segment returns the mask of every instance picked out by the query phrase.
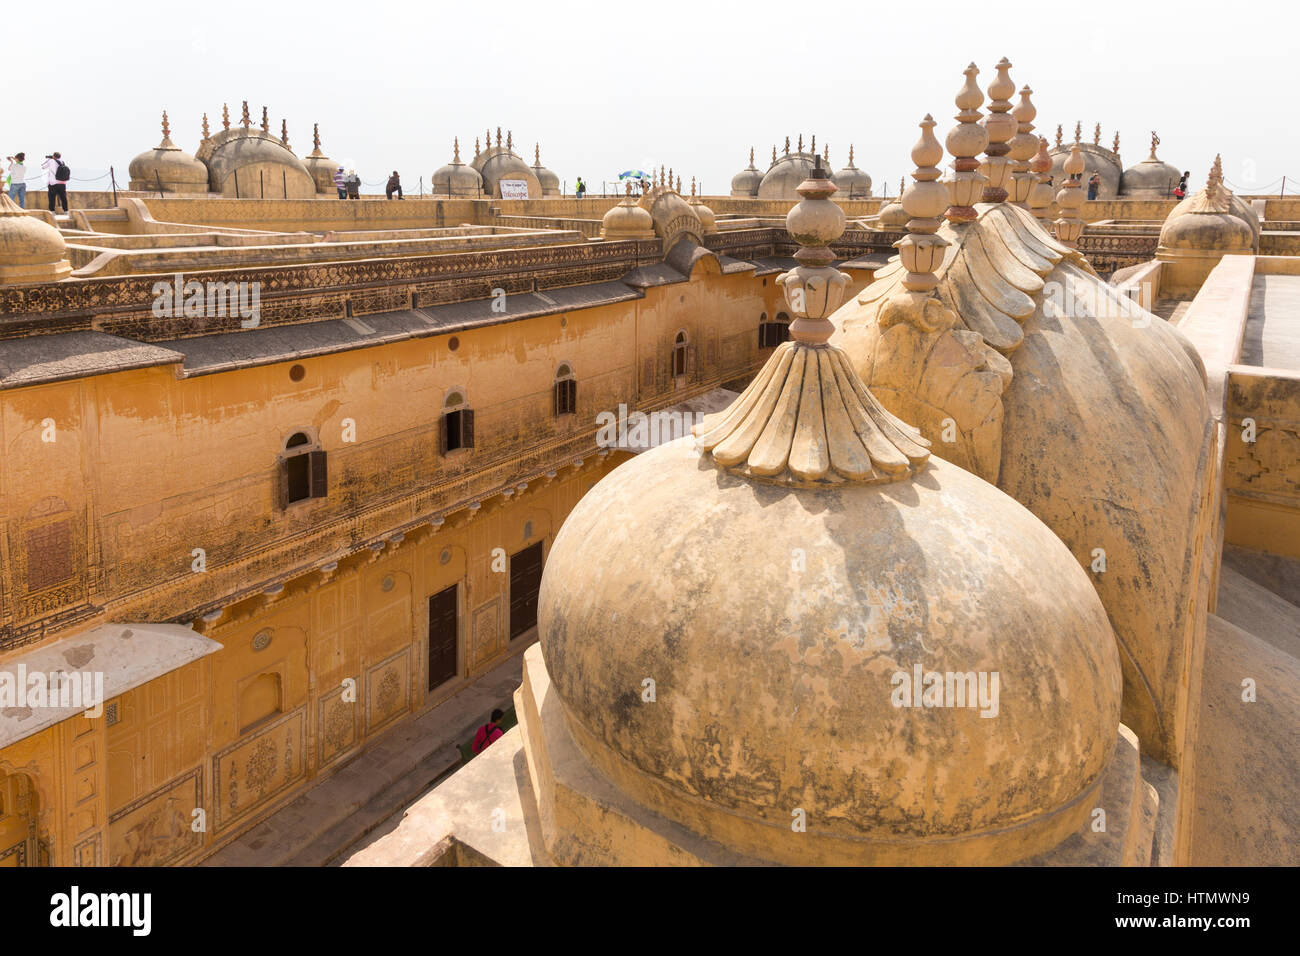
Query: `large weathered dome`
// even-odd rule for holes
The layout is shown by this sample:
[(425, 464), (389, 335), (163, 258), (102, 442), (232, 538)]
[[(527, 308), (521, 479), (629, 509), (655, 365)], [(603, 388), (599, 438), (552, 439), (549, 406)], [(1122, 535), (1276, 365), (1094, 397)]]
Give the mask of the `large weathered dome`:
[(510, 146), (489, 146), (476, 156), (471, 164), (479, 173), (485, 186), (494, 198), (501, 198), (500, 184), (502, 180), (522, 181), (527, 184), (528, 198), (542, 198), (542, 186), (533, 170), (524, 159), (516, 154)]
[[(228, 196), (242, 198), (314, 198), (318, 189), (312, 174), (282, 140), (266, 130), (245, 126), (223, 129), (201, 144), (196, 157), (207, 166), (209, 190)], [(244, 122), (248, 122), (246, 111)]]
[(778, 158), (763, 176), (758, 189), (758, 199), (798, 200), (797, 187), (808, 178), (813, 168), (816, 157), (812, 152), (797, 151), (792, 153), (788, 152)]
[(929, 462), (928, 442), (875, 401), (840, 350), (825, 343), (847, 278), (828, 265), (845, 220), (824, 170), (816, 169), (786, 224), (800, 246), (800, 266), (777, 278), (795, 315), (791, 335), (732, 407), (696, 426), (695, 435), (655, 449), (615, 469), (576, 505), (551, 546), (538, 603), (542, 655), (573, 739), (582, 753), (623, 796), (748, 858), (796, 864), (1005, 863), (1045, 852), (1080, 827), (1092, 809), (1117, 736), (1121, 682), (1118, 654), (1106, 615), (1087, 576), (1063, 544), (1026, 509), (971, 473), (945, 462)]
[(1177, 168), (1158, 159), (1155, 149), (1159, 141), (1153, 132), (1151, 151), (1149, 156), (1141, 162), (1124, 170), (1120, 181), (1119, 194), (1123, 198), (1144, 199), (1166, 199), (1172, 197), (1174, 188), (1179, 181), (1181, 174)]
[[(1119, 154), (1103, 146), (1087, 143), (1080, 143), (1080, 149), (1086, 166), (1081, 178), (1086, 193), (1087, 184), (1095, 172), (1099, 175), (1100, 183), (1097, 199), (1113, 199), (1118, 195), (1122, 173)], [(1048, 151), (1053, 163), (1051, 173), (1055, 190), (1059, 189), (1065, 181), (1064, 163), (1069, 156), (1073, 144), (1066, 144), (1053, 147)]]

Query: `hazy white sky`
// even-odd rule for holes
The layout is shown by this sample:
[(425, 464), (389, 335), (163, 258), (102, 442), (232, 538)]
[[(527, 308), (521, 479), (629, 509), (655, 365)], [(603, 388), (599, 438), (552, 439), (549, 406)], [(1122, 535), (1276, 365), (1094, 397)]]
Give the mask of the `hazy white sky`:
[(287, 117), (291, 145), (301, 157), (311, 150), (311, 123), (320, 123), (325, 153), (375, 184), (397, 168), (410, 192), (450, 157), (452, 136), (460, 135), (464, 159), (486, 127), (514, 130), (516, 149), (531, 161), (534, 142), (541, 142), (543, 162), (571, 186), (580, 173), (594, 190), (626, 168), (665, 165), (699, 178), (708, 194), (725, 193), (753, 144), (761, 170), (787, 134), (830, 144), (833, 168), (843, 167), (852, 141), (858, 165), (895, 193), (922, 115), (931, 111), (946, 133), (966, 62), (977, 62), (985, 88), (1000, 56), (1013, 61), (1012, 80), (1035, 89), (1038, 132), (1053, 142), (1056, 124), (1083, 120), (1086, 142), (1098, 120), (1107, 146), (1118, 128), (1125, 166), (1146, 158), (1152, 128), (1161, 134), (1160, 156), (1202, 180), (1217, 151), (1223, 154), (1226, 177), (1239, 191), (1276, 190), (1283, 174), (1300, 191), (1300, 125), (1294, 120), (1300, 43), (1300, 7), (1290, 3), (1092, 2), (1070, 25), (1054, 3), (825, 4), (681, 2), (618, 4), (551, 2), (363, 3), (322, 0), (301, 4), (243, 0), (137, 0), (126, 6), (72, 0), (59, 4), (56, 23), (29, 19), (28, 42), (5, 44), (0, 115), (0, 156), (25, 149), (30, 161), (58, 148), (73, 169), (75, 189), (114, 165), (121, 185), (131, 157), (158, 143), (160, 111), (167, 108), (176, 145), (194, 152), (203, 111), (217, 130), (223, 101), (237, 121), (241, 99), (248, 99), (255, 123), (267, 104), (274, 132)]

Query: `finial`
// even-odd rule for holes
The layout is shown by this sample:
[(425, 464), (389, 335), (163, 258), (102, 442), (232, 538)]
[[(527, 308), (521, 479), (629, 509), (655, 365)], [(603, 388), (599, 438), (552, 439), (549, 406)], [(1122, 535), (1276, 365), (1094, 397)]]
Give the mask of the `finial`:
[(794, 319), (789, 326), (791, 341), (780, 344), (761, 373), (729, 409), (695, 427), (698, 449), (712, 463), (749, 481), (806, 487), (843, 487), (844, 482), (879, 483), (907, 479), (925, 466), (929, 445), (917, 430), (895, 418), (873, 399), (842, 349), (827, 344), (835, 326), (827, 318), (842, 301), (850, 277), (831, 266), (835, 255), (829, 245), (844, 232), (845, 214), (829, 197), (837, 190), (816, 154), (811, 172), (797, 190), (803, 199), (786, 214), (786, 229), (800, 247), (795, 256), (799, 266), (776, 277)]
[(921, 137), (910, 152), (916, 167), (913, 173), (914, 185), (903, 192), (901, 201), (904, 210), (910, 218), (907, 224), (908, 234), (896, 244), (903, 266), (908, 271), (901, 285), (910, 292), (928, 293), (934, 289), (939, 281), (935, 271), (942, 262), (947, 240), (937, 235), (949, 198), (948, 190), (939, 180), (941, 171), (938, 165), (943, 159), (943, 148), (932, 133), (936, 123), (928, 113), (920, 123)]
[(1096, 122), (1094, 130), (1094, 139), (1093, 144), (1096, 146), (1100, 146), (1101, 132), (1101, 126), (1100, 122)]
[(474, 147), (474, 155), (477, 156), (481, 152), (480, 145), (480, 139), (476, 136)]
[(1027, 202), (1029, 209), (1046, 229), (1050, 227), (1050, 208), (1054, 197), (1050, 183), (1053, 162), (1048, 152), (1048, 140), (1041, 136), (1038, 140), (1038, 151), (1031, 161), (1030, 168), (1036, 181), (1031, 189)]
[(485, 129), (484, 149), (489, 151), (492, 147), (492, 140), (490, 128)]
[(282, 118), (282, 122), (281, 141), (285, 148), (289, 148), (289, 144), (287, 130), (287, 119)]
[(1081, 120), (1076, 120), (1076, 127), (1074, 133), (1074, 141), (1077, 143), (1081, 142), (1082, 132)]
[(680, 195), (682, 191), (682, 178), (680, 174), (678, 174), (677, 179), (676, 188), (676, 192)]
[(693, 174), (691, 182), (691, 197), (693, 201), (696, 197), (696, 179)]
[(784, 151), (787, 156), (790, 151), (790, 139), (788, 135), (785, 138), (785, 146)]
[(1149, 160), (1153, 161), (1157, 161), (1156, 150), (1160, 142), (1160, 139), (1154, 129), (1151, 134), (1151, 148)]
[(205, 111), (203, 114), (201, 127), (202, 135), (202, 141), (207, 141), (210, 137), (208, 116)]
[(496, 144), (499, 148), (502, 144), (502, 132), (501, 127), (498, 126), (496, 140)]
[(797, 152), (801, 154), (803, 151), (803, 136), (801, 132), (798, 137), (798, 143)]
[(318, 123), (313, 123), (313, 149), (315, 152), (319, 152), (321, 145)]
[(983, 102), (984, 97), (975, 80), (980, 70), (972, 62), (964, 71), (965, 82), (954, 100), (959, 110), (955, 117), (960, 123), (948, 132), (946, 139), (947, 150), (955, 157), (951, 165), (954, 175), (947, 185), (950, 196), (950, 205), (944, 217), (951, 223), (970, 222), (978, 218), (973, 206), (987, 178), (979, 172), (981, 163), (976, 158), (988, 143), (989, 133), (979, 122), (981, 114), (978, 108)]
[(777, 161), (777, 149), (775, 144), (772, 149), (772, 158), (771, 162), (774, 166)]
[(754, 161), (755, 157), (754, 152), (754, 147), (751, 145), (749, 155), (749, 163), (750, 167), (754, 167)]
[(1030, 170), (1030, 163), (1038, 149), (1038, 137), (1033, 133), (1034, 127), (1033, 120), (1036, 116), (1037, 111), (1030, 98), (1033, 91), (1027, 84), (1020, 90), (1020, 101), (1012, 111), (1012, 116), (1018, 121), (1018, 132), (1011, 138), (1009, 156), (1012, 161), (1010, 200), (1024, 208), (1036, 179)]
[(222, 115), (223, 121), (223, 130), (230, 130), (230, 123), (228, 105), (223, 103)]
[(816, 148), (816, 137), (814, 133), (811, 138), (810, 152), (815, 155), (817, 151)]
[(244, 100), (242, 104), (242, 109), (241, 124), (247, 131), (251, 126), (251, 121), (249, 113), (248, 101)]
[(1064, 171), (1067, 177), (1056, 197), (1062, 214), (1055, 222), (1056, 230), (1055, 235), (1059, 242), (1072, 248), (1077, 248), (1077, 243), (1085, 224), (1078, 213), (1084, 201), (1080, 178), (1085, 169), (1085, 162), (1077, 136), (1069, 157), (1064, 164)]
[(162, 115), (162, 124), (161, 124), (163, 140), (166, 141), (170, 139), (169, 132), (170, 134), (168, 116), (166, 110), (163, 110)]
[(1062, 146), (1063, 138), (1063, 128), (1062, 124), (1058, 124), (1056, 131), (1055, 144), (1058, 148)]
[(669, 189), (673, 189), (674, 177), (673, 169), (670, 167), (667, 174), (667, 185)]
[(262, 106), (262, 114), (261, 127), (264, 132), (269, 132), (269, 120), (267, 106)]
[(1207, 187), (1213, 190), (1222, 189), (1224, 186), (1224, 180), (1221, 155), (1216, 153), (1216, 158), (1207, 177)]
[(507, 131), (507, 138), (506, 145), (507, 151), (512, 151), (512, 131)]
[(823, 159), (829, 169), (830, 164), (829, 153), (829, 144), (824, 144)]
[(1115, 133), (1113, 141), (1113, 152), (1118, 155), (1120, 148), (1120, 134), (1118, 130)]
[(461, 161), (459, 153), (458, 137), (454, 137), (454, 146), (453, 165), (460, 165)]
[(900, 202), (905, 190), (905, 186), (906, 176), (900, 178), (900, 187), (898, 195)]
[(1004, 56), (996, 66), (996, 76), (988, 88), (990, 102), (988, 115), (984, 118), (984, 125), (988, 135), (988, 145), (984, 151), (987, 158), (980, 166), (980, 172), (988, 178), (981, 197), (984, 202), (997, 203), (1005, 201), (1009, 195), (1006, 187), (1011, 171), (1011, 160), (1007, 158), (1011, 148), (1009, 144), (1018, 130), (1018, 122), (1010, 113), (1012, 106), (1010, 98), (1015, 92), (1014, 84), (1009, 75), (1012, 64)]
[(661, 164), (659, 174), (659, 184), (662, 188), (665, 184), (665, 168), (663, 164)]
[(540, 168), (540, 148), (539, 143), (535, 143), (535, 166)]
[(855, 168), (854, 163), (854, 144), (851, 143), (850, 147), (849, 156), (849, 168)]

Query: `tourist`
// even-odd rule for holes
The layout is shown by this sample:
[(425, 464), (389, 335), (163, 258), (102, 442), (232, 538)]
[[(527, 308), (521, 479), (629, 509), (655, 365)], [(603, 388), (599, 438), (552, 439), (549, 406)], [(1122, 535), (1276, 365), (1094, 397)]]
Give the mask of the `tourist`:
[(347, 176), (343, 166), (339, 166), (334, 174), (333, 179), (340, 200), (347, 198)]
[(49, 210), (53, 215), (56, 211), (56, 201), (61, 205), (64, 213), (68, 213), (68, 204), (66, 190), (70, 175), (70, 168), (61, 160), (61, 155), (57, 150), (45, 157), (42, 167), (46, 172)]
[(505, 734), (498, 724), (504, 716), (503, 711), (498, 708), (492, 711), (489, 722), (479, 727), (476, 733), (472, 747), (473, 752), (477, 755)]
[(586, 186), (581, 177), (579, 176), (576, 182), (576, 197), (579, 199), (583, 198), (586, 191)]
[(11, 200), (21, 208), (25, 208), (26, 182), (25, 152), (18, 152), (13, 156), (7, 157), (8, 163), (7, 174), (9, 178), (9, 193)]
[(348, 199), (359, 199), (359, 193), (361, 182), (359, 176), (354, 169), (348, 171), (346, 182), (347, 196)]
[(1188, 186), (1190, 171), (1184, 171), (1179, 181), (1174, 190), (1174, 197), (1181, 200), (1186, 197)]
[(1088, 182), (1088, 192), (1087, 196), (1088, 200), (1097, 200), (1101, 182), (1099, 174), (1094, 172)]
[(403, 199), (402, 188), (400, 182), (400, 177), (398, 171), (394, 170), (387, 182), (386, 189), (386, 198), (391, 200), (395, 191), (399, 200)]

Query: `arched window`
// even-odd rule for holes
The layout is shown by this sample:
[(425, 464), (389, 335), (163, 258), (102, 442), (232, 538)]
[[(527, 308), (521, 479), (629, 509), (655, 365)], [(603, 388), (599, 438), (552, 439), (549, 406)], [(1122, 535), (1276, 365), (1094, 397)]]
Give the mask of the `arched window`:
[(313, 498), (326, 498), (328, 485), (326, 453), (315, 444), (306, 432), (295, 432), (285, 443), (285, 448), (280, 458), (280, 503), (282, 510), (298, 502)]
[(239, 701), (239, 712), (240, 734), (244, 733), (271, 717), (282, 713), (282, 695), (281, 678), (279, 673), (262, 673), (242, 690)]
[(556, 372), (553, 391), (554, 395), (553, 408), (555, 417), (568, 414), (576, 414), (576, 404), (577, 386), (576, 379), (569, 364), (561, 363)]
[(789, 317), (786, 313), (782, 312), (770, 321), (764, 313), (760, 318), (759, 331), (759, 349), (773, 348), (789, 340)]
[(474, 412), (469, 407), (463, 390), (453, 389), (447, 395), (444, 401), (444, 412), (442, 416), (440, 444), (443, 454), (460, 449), (474, 447)]
[(688, 374), (690, 364), (689, 359), (690, 345), (685, 331), (679, 331), (676, 336), (673, 351), (673, 374), (675, 378), (682, 378)]

